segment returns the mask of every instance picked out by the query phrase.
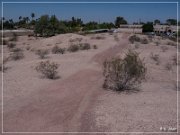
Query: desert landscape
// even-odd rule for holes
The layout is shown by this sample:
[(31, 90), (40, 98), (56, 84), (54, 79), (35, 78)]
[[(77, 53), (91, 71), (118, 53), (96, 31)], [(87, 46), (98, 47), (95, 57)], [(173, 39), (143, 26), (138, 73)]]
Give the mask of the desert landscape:
[[(169, 127), (177, 128), (177, 95), (176, 80), (177, 70), (176, 57), (177, 47), (176, 43), (168, 39), (164, 39), (158, 36), (150, 36), (139, 34), (135, 35), (141, 39), (146, 39), (148, 43), (140, 42), (130, 42), (129, 39), (134, 34), (124, 33), (104, 33), (83, 35), (72, 33), (68, 33), (46, 38), (41, 37), (19, 36), (16, 41), (10, 41), (17, 44), (11, 48), (7, 45), (3, 45), (3, 56), (6, 61), (4, 65), (3, 81), (4, 85), (3, 94), (4, 107), (3, 121), (4, 132), (93, 132), (160, 132), (160, 127), (170, 128)], [(102, 71), (103, 67), (102, 63), (107, 59), (115, 57), (123, 57), (129, 50), (133, 50), (139, 53), (140, 58), (143, 59), (147, 69), (146, 79), (141, 84), (140, 89), (128, 91), (120, 92), (109, 90), (104, 90), (102, 86), (104, 79)], [(55, 62), (58, 66), (58, 78), (53, 80), (47, 79), (35, 70), (38, 62), (46, 61)], [(90, 44), (90, 48), (73, 52), (67, 51), (72, 44), (82, 44)], [(17, 60), (13, 58), (12, 53), (16, 52), (17, 48), (21, 48), (21, 52), (23, 53), (23, 57)], [(66, 48), (64, 53), (55, 53), (52, 51), (55, 46), (61, 48)], [(36, 50), (46, 50), (48, 51), (42, 59)]]
[(43, 2), (2, 2), (2, 16), (0, 19), (0, 45), (1, 59), (0, 66), (1, 79), (0, 83), (2, 90), (0, 94), (1, 105), (0, 110), (0, 134), (19, 135), (40, 135), (68, 134), (85, 135), (112, 135), (116, 134), (127, 135), (132, 135), (136, 134), (147, 135), (159, 134), (168, 135), (179, 135), (180, 129), (179, 112), (179, 80), (178, 76), (180, 63), (179, 56), (180, 22), (178, 19), (178, 2), (136, 2), (96, 2), (48, 2)]

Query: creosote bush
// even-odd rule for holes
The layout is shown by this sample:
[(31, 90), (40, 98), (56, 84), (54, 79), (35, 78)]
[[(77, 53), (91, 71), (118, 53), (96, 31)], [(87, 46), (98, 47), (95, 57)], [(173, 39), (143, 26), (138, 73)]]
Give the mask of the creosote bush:
[(73, 44), (75, 45), (70, 45), (68, 49), (69, 52), (75, 52), (79, 50), (80, 49), (79, 45)]
[(136, 50), (137, 49), (138, 49), (140, 45), (137, 43), (136, 42), (134, 46)]
[(98, 35), (96, 36), (91, 37), (91, 39), (93, 39), (102, 40), (106, 38), (103, 36)]
[(166, 52), (168, 49), (169, 48), (165, 46), (161, 46), (161, 48), (162, 52)]
[(57, 75), (58, 71), (57, 73), (58, 65), (58, 64), (53, 62), (47, 61), (43, 61), (39, 63), (35, 69), (37, 70), (35, 71), (42, 73), (46, 78), (51, 79), (55, 79), (59, 77)]
[(79, 43), (80, 50), (87, 50), (91, 49), (90, 44), (88, 43), (81, 43), (80, 45)]
[(134, 44), (132, 43), (136, 42), (140, 42), (141, 39), (139, 37), (135, 35), (131, 36), (129, 38), (130, 43)]
[(8, 60), (8, 58), (4, 58), (6, 59), (3, 59), (3, 63), (1, 60), (0, 65), (0, 71), (6, 72), (5, 71), (9, 68), (5, 66), (5, 65)]
[(12, 53), (10, 55), (11, 59), (17, 61), (15, 60), (19, 60), (23, 58), (24, 58), (24, 56), (23, 51), (19, 48), (15, 48), (17, 49), (14, 49)]
[(173, 55), (175, 56), (172, 56), (173, 65), (177, 65), (175, 66), (180, 65), (180, 61), (179, 58), (177, 62), (177, 55)]
[(52, 48), (52, 53), (55, 54), (59, 54), (57, 53), (64, 54), (65, 52), (65, 48), (61, 48), (56, 45)]
[(148, 40), (145, 38), (144, 38), (139, 41), (143, 44), (148, 44)]
[(103, 86), (103, 88), (108, 89), (116, 90), (117, 91), (132, 90), (133, 88), (137, 88), (142, 81), (144, 78), (145, 80), (146, 69), (145, 65), (141, 59), (140, 59), (138, 54), (135, 52), (129, 50), (124, 59), (118, 58), (113, 58), (112, 60), (108, 61), (106, 60), (103, 65), (104, 65), (104, 70), (103, 74), (105, 78)]
[(93, 45), (94, 50), (95, 49), (98, 49), (97, 45)]
[(158, 46), (159, 46), (159, 42), (155, 42), (155, 45)]
[(48, 54), (49, 53), (48, 50), (37, 50), (36, 53), (41, 59), (47, 58), (46, 57)]
[(168, 70), (172, 70), (172, 64), (171, 63), (167, 63), (165, 66), (166, 69)]
[(10, 43), (6, 46), (10, 49), (11, 49), (15, 47), (17, 45), (13, 43)]
[(156, 54), (151, 53), (150, 55), (151, 59), (155, 61), (157, 66), (158, 64), (159, 66), (160, 61), (159, 56), (160, 55)]
[(8, 43), (8, 41), (1, 37), (0, 40), (0, 45), (7, 45)]
[(12, 41), (17, 41), (18, 37), (17, 39), (17, 34), (15, 33), (13, 33), (13, 35), (11, 39), (9, 40)]
[(20, 48), (16, 48), (12, 49), (12, 52), (20, 52), (24, 51)]

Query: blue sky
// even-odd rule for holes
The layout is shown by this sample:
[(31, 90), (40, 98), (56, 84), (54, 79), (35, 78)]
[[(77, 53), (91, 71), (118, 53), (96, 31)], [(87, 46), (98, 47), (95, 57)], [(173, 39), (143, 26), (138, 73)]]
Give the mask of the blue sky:
[[(162, 21), (164, 23), (167, 18), (172, 18), (176, 19), (177, 13), (177, 4), (175, 3), (163, 3), (159, 4), (155, 3), (149, 4), (150, 3), (142, 4), (128, 4), (121, 3), (119, 4), (66, 4), (61, 4), (63, 3), (57, 4), (32, 4), (23, 4), (18, 3), (14, 4), (4, 3), (3, 9), (4, 15), (4, 17), (8, 19), (13, 18), (14, 20), (18, 20), (19, 16), (30, 16), (31, 13), (34, 12), (37, 18), (45, 14), (53, 15), (54, 14), (61, 20), (68, 20), (73, 16), (81, 18), (85, 22), (91, 21), (106, 22), (114, 22), (116, 16), (123, 16), (129, 23), (136, 22), (140, 20), (145, 22), (148, 21), (153, 21), (154, 19), (158, 19)], [(159, 2), (163, 2), (168, 0), (159, 0)], [(155, 1), (156, 2), (155, 0), (151, 0), (151, 2)], [(168, 2), (173, 2), (173, 0), (172, 0)], [(32, 1), (30, 2), (34, 1), (36, 0), (30, 0)], [(144, 1), (142, 0), (137, 0), (140, 1)], [(83, 0), (79, 0), (77, 1), (81, 1)], [(102, 1), (106, 1), (108, 0), (104, 0)], [(133, 0), (131, 0), (132, 3)], [(18, 0), (21, 1), (23, 0)], [(48, 0), (43, 0), (46, 1)], [(58, 0), (53, 0), (56, 1)], [(116, 1), (118, 0), (113, 0)]]

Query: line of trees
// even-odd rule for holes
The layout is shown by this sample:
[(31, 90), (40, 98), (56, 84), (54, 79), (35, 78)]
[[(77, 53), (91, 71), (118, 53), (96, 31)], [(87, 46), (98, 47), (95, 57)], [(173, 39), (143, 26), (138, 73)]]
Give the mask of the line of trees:
[[(25, 17), (19, 16), (19, 20), (16, 22), (13, 21), (13, 19), (6, 20), (5, 18), (1, 18), (1, 24), (3, 21), (3, 29), (14, 29), (23, 28), (30, 29), (34, 30), (35, 34), (41, 36), (46, 36), (44, 37), (52, 36), (57, 34), (73, 32), (84, 31), (92, 30), (97, 29), (108, 29), (121, 27), (119, 26), (123, 24), (128, 24), (127, 20), (120, 16), (116, 17), (114, 23), (108, 23), (106, 22), (100, 23), (93, 21), (92, 21), (85, 23), (79, 18), (72, 17), (71, 20), (60, 20), (54, 15), (51, 16), (47, 15), (42, 15), (40, 18), (36, 19), (35, 18), (35, 13), (31, 13), (30, 17)], [(163, 24), (160, 22), (161, 21), (157, 19), (152, 22), (145, 23), (141, 22), (136, 24), (148, 24), (143, 26), (146, 32), (146, 29), (152, 29), (152, 24)], [(171, 25), (175, 25), (177, 24), (177, 20), (175, 19), (167, 19), (165, 24)], [(0, 25), (0, 26), (2, 30), (2, 25)]]

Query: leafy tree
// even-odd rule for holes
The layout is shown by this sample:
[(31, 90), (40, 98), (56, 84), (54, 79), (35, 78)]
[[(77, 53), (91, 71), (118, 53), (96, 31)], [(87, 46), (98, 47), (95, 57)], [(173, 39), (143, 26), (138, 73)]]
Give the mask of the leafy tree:
[(83, 29), (84, 30), (91, 30), (98, 29), (98, 23), (93, 21), (91, 22), (86, 23)]
[(155, 21), (154, 19), (154, 24), (160, 24), (160, 20), (156, 19)]
[(47, 35), (46, 31), (47, 32), (49, 20), (49, 16), (48, 15), (44, 15), (40, 17), (35, 26), (35, 33), (40, 35), (41, 36), (46, 36)]
[(168, 25), (177, 25), (177, 20), (175, 19), (167, 19), (166, 22)]
[(124, 18), (119, 16), (120, 17), (116, 17), (115, 24), (116, 27), (120, 27), (120, 24), (127, 24), (127, 22)]
[(153, 32), (154, 28), (152, 23), (147, 23), (142, 26), (142, 31), (145, 32)]
[(69, 30), (66, 26), (61, 20), (61, 22), (57, 19), (55, 15), (54, 15), (50, 17), (48, 15), (44, 15), (40, 17), (36, 22), (35, 27), (35, 31), (36, 35), (42, 36), (45, 37), (54, 36), (56, 34), (64, 33), (69, 32)]
[(7, 20), (3, 22), (3, 29), (14, 29), (14, 23), (12, 19), (8, 20)]

